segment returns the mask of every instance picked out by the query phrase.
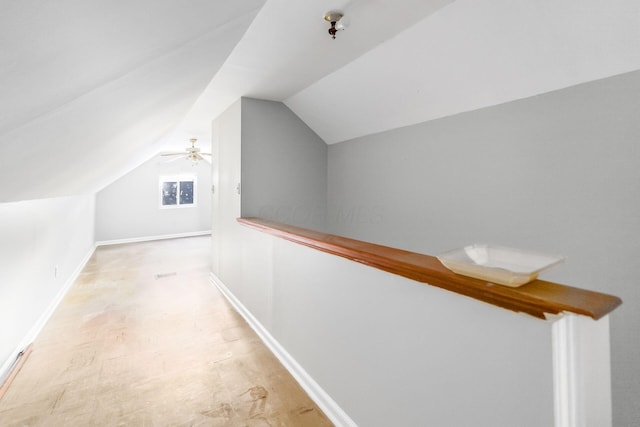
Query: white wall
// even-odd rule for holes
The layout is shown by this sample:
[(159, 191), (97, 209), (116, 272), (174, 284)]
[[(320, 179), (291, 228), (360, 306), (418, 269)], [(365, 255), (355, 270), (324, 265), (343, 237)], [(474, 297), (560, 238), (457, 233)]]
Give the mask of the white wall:
[(0, 204), (0, 379), (21, 349), (32, 341), (54, 306), (93, 250), (94, 238), (94, 195), (6, 203)]
[(636, 284), (640, 273), (640, 98), (640, 71), (506, 104), (352, 140), (329, 147), (329, 228), (334, 233), (424, 253), (433, 254), (474, 242), (496, 243), (566, 255), (568, 262), (543, 277), (570, 285), (615, 294), (623, 299), (623, 305), (611, 315), (612, 365), (614, 426), (636, 425), (640, 419), (640, 378), (638, 364), (640, 357), (640, 287)]
[(241, 131), (242, 139), (242, 216), (247, 217), (254, 216), (317, 229), (323, 229), (325, 225), (327, 186), (327, 145), (285, 105), (279, 102), (243, 98)]
[(326, 184), (327, 146), (282, 103), (246, 98), (242, 98), (213, 121), (212, 136), (214, 183), (216, 190), (213, 195), (212, 230), (213, 272), (225, 281), (239, 298), (257, 299), (269, 297), (253, 289), (243, 291), (238, 267), (242, 260), (242, 251), (237, 237), (238, 224), (235, 220), (241, 216), (256, 216), (319, 229), (324, 227), (326, 207)]
[[(143, 238), (206, 231), (211, 229), (211, 164), (202, 161), (195, 166), (185, 159), (181, 159), (168, 162), (166, 157), (155, 156), (97, 193), (96, 198), (96, 241), (107, 241)], [(197, 180), (196, 207), (190, 208), (160, 209), (159, 192), (159, 178), (163, 175), (175, 175), (177, 174), (196, 174)]]
[[(516, 313), (278, 238), (236, 224), (233, 230), (238, 260), (235, 273), (222, 282), (269, 333), (354, 423), (366, 427), (413, 426), (541, 427), (554, 425), (554, 394), (552, 344), (552, 322)], [(608, 425), (589, 423), (584, 426)]]
[(236, 219), (240, 216), (240, 193), (239, 188), (241, 176), (241, 100), (238, 100), (214, 121), (212, 129), (213, 179), (215, 189), (212, 200), (212, 271), (219, 276), (228, 277), (231, 282), (236, 282), (234, 275), (240, 258), (233, 231), (237, 225)]
[[(236, 221), (249, 188), (270, 176), (273, 170), (266, 166), (260, 169), (262, 174), (244, 174), (245, 156), (252, 145), (245, 145), (245, 129), (252, 125), (251, 116), (243, 114), (243, 100), (236, 103), (214, 121), (214, 182), (218, 182), (213, 204), (213, 271), (217, 279), (306, 372), (354, 422), (364, 426), (413, 425), (445, 425), (530, 426), (553, 425), (554, 407), (552, 342), (552, 323), (517, 314), (276, 238), (239, 225)], [(271, 194), (308, 188), (313, 192), (317, 184), (308, 180), (283, 180), (279, 188), (263, 187), (265, 200)], [(242, 200), (235, 188), (242, 175)], [(269, 138), (259, 151), (268, 151)], [(270, 125), (276, 127), (282, 124), (274, 118)], [(295, 152), (284, 162), (297, 160)], [(318, 158), (309, 161), (324, 162), (320, 153)]]

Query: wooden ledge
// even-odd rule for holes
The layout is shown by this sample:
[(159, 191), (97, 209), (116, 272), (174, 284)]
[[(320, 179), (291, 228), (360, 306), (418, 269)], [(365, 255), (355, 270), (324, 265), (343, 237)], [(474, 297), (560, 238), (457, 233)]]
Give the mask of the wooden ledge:
[(623, 302), (615, 296), (540, 280), (536, 280), (517, 288), (503, 286), (453, 273), (441, 264), (436, 257), (402, 250), (311, 230), (257, 218), (238, 218), (238, 222), (261, 231), (313, 248), (336, 255), (414, 280), (432, 285), (501, 307), (518, 312), (523, 312), (545, 320), (547, 314), (556, 314), (567, 312), (588, 316), (596, 320), (610, 313)]

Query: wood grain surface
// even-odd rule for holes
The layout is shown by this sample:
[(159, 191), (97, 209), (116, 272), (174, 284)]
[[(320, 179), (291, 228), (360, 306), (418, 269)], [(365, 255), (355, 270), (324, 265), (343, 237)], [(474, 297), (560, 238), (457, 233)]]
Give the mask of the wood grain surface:
[(245, 225), (290, 241), (336, 255), (420, 282), (435, 286), (513, 311), (526, 313), (539, 318), (545, 318), (546, 314), (556, 314), (567, 312), (583, 315), (598, 319), (608, 314), (622, 303), (621, 299), (615, 296), (541, 280), (535, 280), (517, 288), (508, 287), (454, 273), (443, 266), (436, 257), (407, 251), (307, 229), (258, 218), (238, 218), (239, 222)]

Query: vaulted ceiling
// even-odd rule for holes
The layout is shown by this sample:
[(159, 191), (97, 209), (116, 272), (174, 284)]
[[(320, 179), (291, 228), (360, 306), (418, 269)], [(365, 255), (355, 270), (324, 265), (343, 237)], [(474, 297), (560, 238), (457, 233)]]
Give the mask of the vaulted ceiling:
[[(513, 100), (640, 69), (640, 3), (635, 0), (346, 0), (194, 0), (182, 3), (171, 0), (143, 0), (92, 2), (81, 0), (38, 1), (34, 0), (3, 1), (0, 12), (0, 179), (0, 202), (15, 201), (95, 192), (160, 151), (185, 147), (189, 137), (197, 137), (205, 146), (210, 140), (211, 121), (241, 96), (283, 101), (327, 142), (327, 144)], [(350, 24), (332, 41), (322, 16), (330, 9), (343, 10)]]

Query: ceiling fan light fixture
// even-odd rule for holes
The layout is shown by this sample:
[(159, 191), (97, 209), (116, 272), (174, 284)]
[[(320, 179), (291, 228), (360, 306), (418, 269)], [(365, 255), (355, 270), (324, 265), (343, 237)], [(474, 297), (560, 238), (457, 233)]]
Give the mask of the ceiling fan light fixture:
[(195, 142), (196, 144), (197, 140), (196, 138), (191, 138), (190, 140), (191, 144), (191, 148), (185, 148), (186, 151), (191, 152), (196, 152), (196, 153), (200, 151), (200, 149), (199, 147), (195, 147)]
[(190, 138), (191, 147), (184, 148), (186, 153), (179, 152), (165, 153), (161, 153), (161, 156), (179, 156), (173, 158), (177, 159), (182, 158), (192, 162), (192, 166), (196, 166), (199, 160), (205, 160), (204, 156), (210, 157), (212, 153), (207, 153), (201, 152), (199, 147), (195, 147), (195, 143), (197, 142), (197, 138)]
[(328, 11), (324, 16), (324, 20), (330, 23), (331, 26), (327, 32), (331, 35), (332, 39), (336, 39), (336, 33), (340, 30), (344, 29), (344, 25), (341, 25), (340, 22), (344, 15), (341, 11)]

